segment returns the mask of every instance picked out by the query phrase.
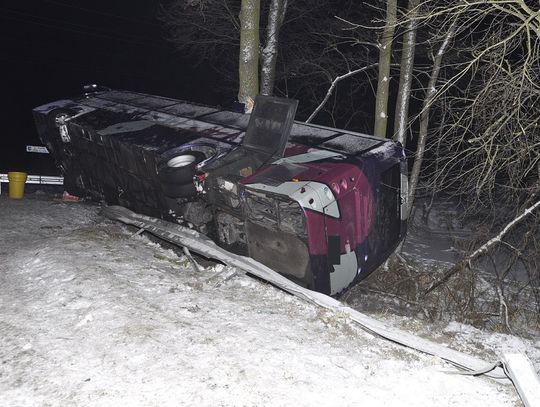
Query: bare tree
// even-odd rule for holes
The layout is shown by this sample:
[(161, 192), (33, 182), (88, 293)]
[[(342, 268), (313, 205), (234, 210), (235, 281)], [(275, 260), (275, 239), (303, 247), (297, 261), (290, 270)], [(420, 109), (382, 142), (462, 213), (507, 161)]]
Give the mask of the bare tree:
[[(526, 299), (536, 298), (536, 310), (540, 309), (539, 274), (536, 266), (540, 257), (538, 202), (540, 195), (540, 136), (537, 119), (540, 113), (540, 5), (521, 0), (441, 1), (423, 0), (417, 18), (423, 31), (429, 33), (431, 47), (435, 38), (443, 38), (434, 57), (419, 116), (420, 130), (411, 179), (410, 203), (421, 184), (424, 190), (459, 197), (477, 228), (485, 231), (470, 246), (456, 265), (448, 269), (424, 288), (424, 296), (437, 289), (437, 297), (450, 283), (456, 300), (465, 294), (455, 292), (457, 279), (450, 281), (452, 276), (461, 273), (460, 278), (471, 277), (463, 288), (469, 291), (460, 305), (464, 309), (482, 309), (489, 315), (497, 315), (509, 330), (513, 302), (524, 304), (518, 293), (528, 291)], [(517, 264), (528, 273), (528, 290), (504, 279)], [(489, 259), (498, 278), (486, 280), (472, 264)], [(493, 314), (488, 297), (476, 302), (475, 296), (491, 285), (494, 289), (484, 294), (493, 296), (499, 312)], [(506, 261), (503, 268), (500, 258), (494, 261), (492, 251), (504, 252)], [(401, 24), (410, 24), (407, 16)]]
[[(309, 114), (325, 94), (327, 85), (334, 77), (372, 63), (372, 57), (364, 33), (351, 30), (347, 23), (335, 17), (348, 18), (357, 21), (367, 21), (370, 17), (352, 1), (330, 0), (315, 3), (309, 0), (261, 0), (260, 5), (260, 21), (259, 34), (261, 39), (260, 50), (260, 91), (265, 94), (274, 94), (302, 99), (298, 114), (300, 118)], [(240, 46), (240, 2), (233, 0), (168, 0), (163, 6), (160, 15), (170, 39), (177, 49), (192, 56), (194, 63), (200, 63), (214, 68), (224, 91), (229, 95), (238, 93), (238, 66)], [(318, 118), (326, 123), (342, 126), (364, 124), (357, 117), (365, 114), (365, 98), (358, 97), (369, 88), (369, 83), (363, 80), (352, 78), (347, 85), (336, 89), (347, 103), (328, 104), (322, 109)]]
[(447, 32), (446, 32), (433, 60), (433, 64), (424, 98), (422, 109), (420, 113), (420, 127), (412, 171), (409, 177), (408, 214), (410, 215), (414, 205), (414, 201), (420, 176), (420, 172), (422, 167), (428, 135), (430, 109), (437, 94), (437, 84), (442, 63), (443, 58), (448, 48), (451, 41), (454, 37), (456, 33), (457, 20), (454, 20), (450, 25)]
[[(248, 111), (252, 107), (254, 98), (259, 92), (259, 78), (260, 32), (259, 21), (261, 17), (261, 7), (260, 0), (244, 0), (240, 2), (231, 0), (173, 0), (162, 5), (159, 16), (169, 34), (169, 40), (180, 50), (194, 57), (194, 63), (202, 63), (212, 66), (222, 78), (224, 86), (235, 84), (238, 95), (238, 100), (246, 105)], [(272, 41), (263, 48), (263, 61), (266, 67), (263, 79), (274, 77), (275, 62), (277, 53), (277, 35), (285, 10), (284, 0), (272, 0), (269, 14), (279, 16), (272, 27), (268, 28), (267, 39)], [(272, 7), (279, 7), (275, 14)]]
[(339, 83), (340, 82), (349, 78), (353, 76), (364, 72), (377, 66), (374, 62), (373, 64), (350, 71), (341, 75), (339, 75), (332, 79), (331, 83), (324, 97), (314, 110), (309, 116), (306, 120), (306, 124), (307, 123), (311, 122), (323, 108), (329, 100), (336, 88)]
[(394, 119), (394, 139), (400, 142), (405, 148), (409, 119), (409, 102), (411, 98), (411, 88), (413, 77), (414, 60), (416, 44), (417, 22), (417, 16), (419, 12), (419, 6), (420, 0), (409, 0), (408, 5), (408, 13), (407, 17), (408, 21), (403, 36), (403, 43), (401, 56), (399, 84)]
[[(434, 100), (444, 95), (444, 103), (449, 110), (442, 148), (439, 153), (440, 170), (431, 177), (431, 187), (441, 189), (452, 190), (459, 194), (472, 192), (485, 205), (494, 200), (494, 193), (504, 187), (508, 198), (520, 200), (520, 194), (531, 195), (539, 177), (540, 151), (537, 122), (538, 113), (540, 68), (539, 61), (540, 28), (539, 5), (534, 9), (528, 6), (529, 2), (518, 0), (506, 1), (492, 0), (488, 1), (462, 1), (453, 3), (444, 9), (437, 7), (431, 10), (432, 17), (459, 18), (461, 25), (457, 52), (466, 58), (452, 66), (451, 75), (445, 85), (437, 90)], [(480, 28), (475, 36), (465, 30), (465, 23)]]
[[(231, 59), (236, 65), (238, 53), (240, 25), (239, 17), (240, 9), (240, 2), (216, 0), (174, 0), (162, 3), (157, 16), (163, 24), (168, 39), (177, 49), (191, 57), (194, 64), (210, 64), (216, 61), (221, 61), (221, 67), (225, 63), (228, 69)], [(232, 52), (233, 57), (229, 58)]]
[(241, 4), (240, 19), (240, 44), (239, 67), (239, 82), (238, 101), (244, 104), (247, 113), (253, 109), (255, 98), (259, 91), (259, 32), (260, 4), (260, 0), (242, 0)]
[(268, 13), (268, 20), (266, 32), (266, 42), (261, 54), (261, 88), (260, 93), (263, 95), (272, 95), (273, 93), (276, 73), (276, 65), (278, 53), (279, 37), (279, 32), (283, 23), (285, 16), (288, 3), (288, 0), (271, 0), (271, 1)]
[(387, 0), (386, 5), (386, 9), (385, 26), (379, 44), (379, 49), (378, 80), (375, 107), (374, 136), (385, 138), (387, 134), (388, 106), (390, 78), (391, 58), (392, 54), (391, 50), (395, 27), (396, 27), (397, 5), (397, 0)]

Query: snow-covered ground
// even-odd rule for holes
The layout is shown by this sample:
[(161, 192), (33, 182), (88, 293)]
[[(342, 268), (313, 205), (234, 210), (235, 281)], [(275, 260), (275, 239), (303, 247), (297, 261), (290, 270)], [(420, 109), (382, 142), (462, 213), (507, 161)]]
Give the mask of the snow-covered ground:
[[(221, 265), (209, 265), (199, 273), (194, 272), (186, 259), (143, 236), (133, 236), (133, 230), (100, 217), (98, 205), (83, 203), (65, 203), (48, 195), (35, 193), (17, 201), (0, 195), (0, 406), (166, 406), (170, 405), (231, 406), (435, 406), (457, 405), (478, 406), (519, 405), (519, 400), (512, 387), (484, 378), (468, 377), (447, 373), (452, 367), (437, 359), (398, 346), (362, 331), (343, 317), (328, 313), (247, 276), (239, 275)], [(538, 364), (540, 360), (540, 344), (504, 335), (489, 335), (469, 327), (453, 324), (441, 329), (440, 342), (452, 339), (452, 346), (467, 351), (478, 350), (478, 341), (494, 355), (499, 350), (517, 347)], [(416, 331), (414, 319), (403, 324), (412, 331)]]

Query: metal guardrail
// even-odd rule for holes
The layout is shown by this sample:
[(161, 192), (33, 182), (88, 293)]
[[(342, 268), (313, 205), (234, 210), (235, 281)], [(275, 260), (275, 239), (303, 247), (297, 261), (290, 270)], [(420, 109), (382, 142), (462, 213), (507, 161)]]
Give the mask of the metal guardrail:
[[(54, 176), (32, 175), (27, 175), (26, 183), (29, 184), (55, 185), (63, 185), (64, 179), (60, 176)], [(1, 193), (1, 182), (9, 183), (8, 174), (0, 174), (0, 195)]]
[(525, 407), (540, 407), (540, 381), (530, 360), (522, 353), (505, 353), (501, 362), (489, 364), (478, 358), (425, 339), (385, 323), (351, 308), (331, 297), (302, 287), (253, 259), (231, 253), (218, 246), (206, 236), (192, 229), (156, 218), (138, 214), (120, 206), (107, 206), (100, 213), (111, 219), (140, 228), (138, 234), (147, 231), (171, 243), (198, 253), (208, 258), (217, 259), (241, 272), (250, 273), (303, 300), (341, 316), (345, 316), (369, 333), (403, 346), (444, 360), (461, 369), (458, 373), (475, 376), (484, 375), (500, 383), (513, 383)]
[[(60, 176), (27, 175), (26, 183), (29, 184), (55, 185), (63, 185), (64, 178)], [(49, 154), (48, 149), (44, 146), (26, 145), (26, 152), (33, 153)], [(0, 195), (1, 193), (1, 182), (8, 183), (9, 181), (8, 174), (0, 173)]]
[[(31, 175), (27, 175), (26, 183), (31, 184), (38, 184), (59, 185), (63, 185), (63, 177), (59, 176), (53, 176)], [(9, 182), (8, 174), (0, 174), (0, 182)]]

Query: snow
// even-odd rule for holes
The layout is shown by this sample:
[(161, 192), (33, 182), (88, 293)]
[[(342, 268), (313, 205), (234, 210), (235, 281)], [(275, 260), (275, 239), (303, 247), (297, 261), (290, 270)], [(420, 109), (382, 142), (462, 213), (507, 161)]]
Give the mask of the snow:
[(338, 134), (339, 134), (336, 130), (323, 128), (312, 125), (299, 122), (294, 122), (291, 131), (291, 136), (296, 137), (302, 137), (308, 136), (313, 138), (322, 139), (329, 138)]
[(247, 128), (250, 117), (250, 115), (246, 114), (237, 113), (228, 111), (222, 111), (211, 114), (205, 116), (204, 120), (211, 123), (215, 123), (237, 128), (244, 130)]
[(508, 372), (509, 376), (516, 385), (516, 388), (525, 406), (530, 407), (540, 407), (540, 382), (530, 361), (523, 353), (509, 353), (504, 355), (503, 361)]
[(530, 358), (536, 370), (540, 372), (540, 341), (538, 338), (529, 340), (511, 335), (499, 333), (488, 333), (484, 331), (462, 323), (454, 322), (450, 322), (447, 326), (442, 329), (442, 333), (454, 338), (448, 346), (459, 347), (466, 349), (470, 349), (480, 344), (489, 353), (494, 353), (501, 358), (504, 354), (517, 352), (527, 354)]
[(196, 405), (211, 406), (292, 405), (305, 406), (402, 405), (431, 406), (435, 405), (514, 406), (518, 399), (512, 388), (487, 379), (446, 374), (452, 368), (440, 360), (398, 346), (362, 331), (345, 318), (305, 303), (274, 288), (222, 266), (207, 262), (203, 271), (195, 273), (186, 258), (121, 225), (101, 218), (98, 205), (83, 203), (64, 203), (48, 195), (32, 194), (19, 201), (0, 196), (0, 396), (5, 406), (123, 405), (138, 406)]
[(162, 110), (173, 115), (188, 117), (195, 117), (208, 114), (219, 111), (213, 107), (200, 106), (188, 103), (181, 103), (181, 102), (177, 104), (166, 108)]
[(344, 134), (337, 137), (327, 141), (321, 144), (322, 147), (341, 152), (354, 155), (359, 154), (368, 149), (371, 148), (377, 144), (381, 143), (381, 139), (366, 138), (357, 136), (353, 134)]

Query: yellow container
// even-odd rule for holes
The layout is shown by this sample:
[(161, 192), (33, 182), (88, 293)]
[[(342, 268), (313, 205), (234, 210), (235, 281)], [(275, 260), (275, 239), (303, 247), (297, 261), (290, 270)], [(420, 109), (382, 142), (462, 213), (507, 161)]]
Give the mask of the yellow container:
[(27, 173), (21, 172), (8, 172), (9, 188), (9, 197), (13, 199), (22, 199), (24, 195), (24, 189), (27, 177)]

